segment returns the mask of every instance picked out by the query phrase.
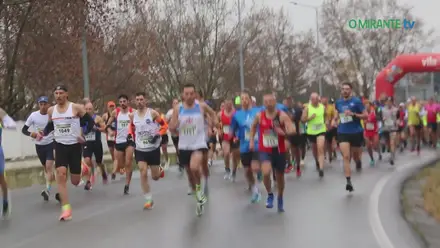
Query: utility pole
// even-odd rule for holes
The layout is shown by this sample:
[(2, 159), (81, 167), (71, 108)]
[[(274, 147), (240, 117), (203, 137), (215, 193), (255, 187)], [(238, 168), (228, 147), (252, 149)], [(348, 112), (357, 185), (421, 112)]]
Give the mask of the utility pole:
[(86, 41), (87, 37), (86, 26), (84, 25), (83, 33), (82, 38), (82, 62), (83, 72), (84, 94), (84, 98), (90, 98), (90, 88), (89, 79), (88, 62), (87, 47), (87, 43)]
[(240, 76), (240, 87), (242, 91), (243, 91), (245, 87), (244, 82), (244, 67), (243, 48), (243, 29), (242, 25), (241, 8), (241, 0), (237, 0), (238, 4), (237, 3), (238, 9), (238, 15), (239, 35), (239, 56)]

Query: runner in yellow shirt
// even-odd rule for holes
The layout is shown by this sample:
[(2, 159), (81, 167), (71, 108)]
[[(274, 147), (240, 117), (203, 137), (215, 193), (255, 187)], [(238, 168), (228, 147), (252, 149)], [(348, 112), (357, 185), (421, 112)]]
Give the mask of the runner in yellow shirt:
[(422, 111), (421, 106), (418, 102), (416, 98), (417, 97), (411, 97), (411, 100), (407, 107), (408, 115), (408, 124), (410, 136), (410, 139), (412, 144), (411, 151), (414, 151), (416, 148), (418, 155), (420, 152), (420, 144), (422, 132), (422, 121), (420, 115), (421, 109)]

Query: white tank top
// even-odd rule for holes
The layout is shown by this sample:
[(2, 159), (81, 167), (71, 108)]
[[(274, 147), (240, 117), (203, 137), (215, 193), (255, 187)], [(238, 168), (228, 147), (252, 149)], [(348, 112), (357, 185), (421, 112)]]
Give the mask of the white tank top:
[(195, 150), (205, 148), (207, 148), (206, 137), (205, 122), (204, 117), (202, 113), (200, 105), (197, 102), (194, 107), (190, 109), (186, 109), (180, 104), (179, 111), (179, 115), (178, 119), (179, 123), (178, 127), (179, 131), (179, 142), (178, 147), (182, 150)]
[[(152, 151), (160, 147), (161, 143), (161, 139), (160, 135), (159, 135), (160, 125), (156, 122), (153, 119), (150, 108), (148, 108), (144, 116), (140, 118), (138, 111), (135, 111), (133, 115), (133, 121), (135, 128), (135, 136), (136, 150), (146, 152)], [(160, 138), (159, 138), (152, 144), (152, 140), (157, 134)]]
[(81, 130), (80, 121), (79, 117), (73, 115), (73, 103), (69, 102), (67, 110), (63, 113), (58, 113), (58, 105), (54, 106), (52, 115), (52, 119), (54, 126), (54, 140), (58, 143), (66, 145), (78, 144), (78, 138), (81, 134)]
[(121, 110), (118, 115), (116, 119), (117, 124), (116, 125), (117, 130), (116, 139), (115, 143), (118, 144), (126, 143), (127, 141), (129, 126), (130, 125), (129, 110), (127, 113), (123, 113)]

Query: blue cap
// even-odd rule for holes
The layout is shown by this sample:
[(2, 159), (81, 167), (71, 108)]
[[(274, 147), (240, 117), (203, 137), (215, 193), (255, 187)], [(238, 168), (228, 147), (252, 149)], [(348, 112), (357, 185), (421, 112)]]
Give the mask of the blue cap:
[(37, 102), (39, 103), (44, 102), (48, 103), (49, 101), (48, 97), (46, 96), (42, 96), (40, 97), (39, 97)]

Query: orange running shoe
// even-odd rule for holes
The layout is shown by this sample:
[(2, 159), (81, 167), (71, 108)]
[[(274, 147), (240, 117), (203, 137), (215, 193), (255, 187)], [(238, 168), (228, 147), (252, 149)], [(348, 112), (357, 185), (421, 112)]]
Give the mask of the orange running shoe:
[(154, 200), (149, 199), (148, 201), (147, 199), (144, 205), (144, 209), (149, 210), (153, 209), (154, 202), (152, 201)]

